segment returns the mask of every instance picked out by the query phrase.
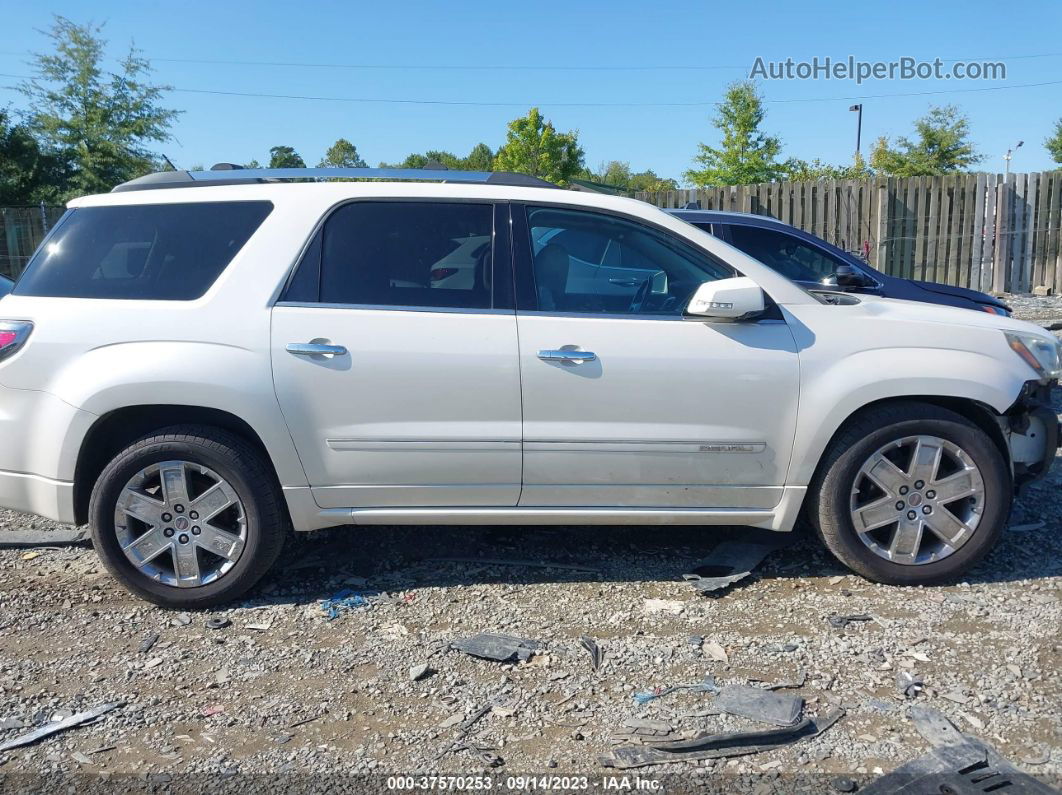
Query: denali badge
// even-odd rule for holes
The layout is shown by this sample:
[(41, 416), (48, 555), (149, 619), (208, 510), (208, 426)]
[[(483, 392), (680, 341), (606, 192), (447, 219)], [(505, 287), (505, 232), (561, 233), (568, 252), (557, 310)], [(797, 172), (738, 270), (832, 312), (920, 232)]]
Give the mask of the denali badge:
[(752, 453), (763, 452), (766, 447), (766, 443), (741, 443), (719, 442), (710, 442), (699, 446), (699, 452), (728, 453)]

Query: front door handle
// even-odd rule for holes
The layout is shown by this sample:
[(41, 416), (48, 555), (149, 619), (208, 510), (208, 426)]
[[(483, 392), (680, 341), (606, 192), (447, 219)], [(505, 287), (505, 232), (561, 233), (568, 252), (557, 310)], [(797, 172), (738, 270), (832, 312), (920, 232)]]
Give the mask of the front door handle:
[(594, 352), (565, 349), (558, 350), (540, 350), (537, 355), (539, 359), (547, 361), (558, 361), (574, 363), (580, 363), (597, 360)]
[(347, 350), (344, 346), (318, 343), (290, 343), (286, 346), (286, 350), (293, 355), (308, 356), (341, 356), (346, 354)]

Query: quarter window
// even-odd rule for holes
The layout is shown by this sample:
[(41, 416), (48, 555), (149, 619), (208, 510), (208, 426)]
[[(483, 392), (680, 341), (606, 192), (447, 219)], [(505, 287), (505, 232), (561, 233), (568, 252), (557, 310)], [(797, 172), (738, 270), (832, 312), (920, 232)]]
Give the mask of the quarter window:
[(14, 291), (17, 295), (110, 299), (189, 300), (203, 296), (272, 210), (271, 202), (247, 201), (84, 207), (71, 210), (47, 242), (34, 255)]
[(493, 206), (479, 203), (404, 202), (354, 202), (337, 209), (324, 224), (320, 265), (320, 301), (327, 303), (391, 306), (485, 309), (492, 307), (491, 289), (493, 234)]
[(612, 216), (583, 211), (548, 208), (529, 208), (528, 216), (538, 308), (542, 311), (589, 313), (677, 315), (682, 313), (689, 299), (700, 284), (734, 275), (732, 269), (666, 233)]

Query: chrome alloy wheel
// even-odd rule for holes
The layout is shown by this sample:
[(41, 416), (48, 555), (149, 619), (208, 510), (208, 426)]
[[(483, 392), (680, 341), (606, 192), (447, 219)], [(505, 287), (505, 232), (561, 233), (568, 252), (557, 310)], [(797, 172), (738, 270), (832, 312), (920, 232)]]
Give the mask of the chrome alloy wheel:
[(851, 518), (859, 539), (877, 555), (891, 562), (908, 565), (922, 565), (946, 558), (964, 545), (974, 534), (984, 512), (985, 488), (981, 473), (971, 457), (954, 443), (935, 436), (917, 435), (894, 441), (876, 451), (864, 462), (855, 478), (850, 499)]
[(232, 486), (214, 471), (202, 465), (180, 460), (172, 460), (152, 464), (135, 474), (122, 490), (116, 504), (114, 522), (118, 542), (124, 554), (137, 569), (152, 579), (165, 584), (183, 588), (206, 585), (225, 575), (238, 561), (246, 544), (247, 526), (245, 509)]

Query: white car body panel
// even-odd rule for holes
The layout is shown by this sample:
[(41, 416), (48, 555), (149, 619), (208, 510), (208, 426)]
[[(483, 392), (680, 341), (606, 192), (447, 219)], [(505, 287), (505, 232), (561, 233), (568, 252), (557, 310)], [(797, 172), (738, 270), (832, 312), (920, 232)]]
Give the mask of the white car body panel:
[[(0, 318), (34, 322), (28, 344), (0, 364), (0, 505), (73, 521), (73, 481), (83, 441), (97, 419), (127, 406), (188, 405), (225, 411), (252, 426), (274, 465), (296, 529), (307, 530), (339, 523), (556, 523), (679, 522), (791, 528), (822, 451), (846, 417), (873, 401), (904, 396), (965, 398), (1003, 413), (1036, 374), (1007, 347), (1001, 329), (1044, 335), (1042, 328), (1008, 318), (935, 305), (865, 297), (854, 306), (826, 306), (782, 276), (721, 241), (643, 202), (592, 194), (494, 185), (340, 182), (213, 186), (108, 194), (74, 200), (71, 207), (267, 199), (275, 208), (204, 296), (194, 301), (87, 300), (9, 295), (0, 304)], [(755, 281), (781, 310), (783, 321), (740, 323), (503, 312), (466, 313), (274, 305), (311, 232), (333, 206), (361, 198), (476, 199), (603, 209), (654, 225), (712, 254)], [(349, 347), (348, 370), (287, 354), (285, 344), (327, 338)], [(595, 351), (599, 361), (572, 366), (539, 360), (536, 352), (567, 345)]]
[[(513, 506), (518, 502), (521, 479), (521, 409), (515, 317), (512, 312), (484, 313), (412, 311), (281, 304), (273, 309), (272, 348), (274, 379), (279, 400), (316, 500), (323, 509), (350, 506)], [(349, 354), (332, 358), (297, 356), (286, 351), (287, 343), (315, 340), (346, 346)]]

